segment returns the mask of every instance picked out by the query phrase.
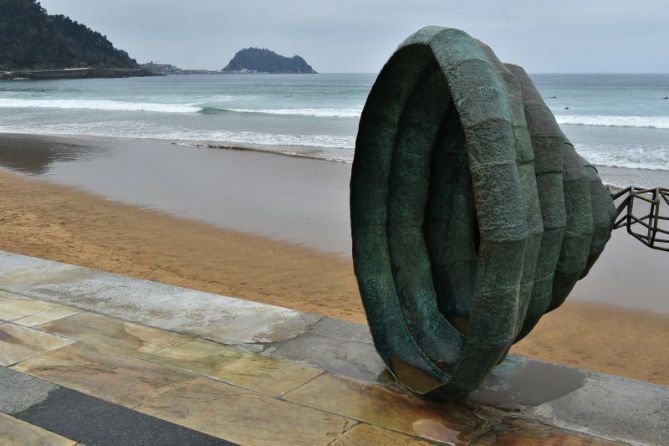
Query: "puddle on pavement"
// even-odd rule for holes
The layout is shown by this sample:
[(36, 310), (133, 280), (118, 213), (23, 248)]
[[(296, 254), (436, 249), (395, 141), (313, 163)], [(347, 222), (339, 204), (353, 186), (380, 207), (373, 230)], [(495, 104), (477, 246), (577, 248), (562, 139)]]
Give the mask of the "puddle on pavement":
[(470, 394), (468, 400), (501, 408), (513, 409), (522, 406), (536, 406), (555, 399), (572, 392), (583, 386), (587, 373), (580, 370), (557, 365), (539, 362), (516, 356), (510, 356), (487, 377), (480, 389)]

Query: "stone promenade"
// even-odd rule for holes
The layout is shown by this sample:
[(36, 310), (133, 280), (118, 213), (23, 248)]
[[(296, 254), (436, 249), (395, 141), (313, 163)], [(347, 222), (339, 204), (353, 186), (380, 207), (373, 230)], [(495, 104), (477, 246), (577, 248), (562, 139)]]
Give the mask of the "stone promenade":
[(0, 251), (0, 445), (306, 445), (564, 445), (665, 444), (669, 434), (669, 388), (612, 376), (510, 356), (467, 401), (447, 404), (428, 403), (408, 394), (389, 377), (375, 351), (366, 326), (248, 301), (119, 276), (65, 264)]

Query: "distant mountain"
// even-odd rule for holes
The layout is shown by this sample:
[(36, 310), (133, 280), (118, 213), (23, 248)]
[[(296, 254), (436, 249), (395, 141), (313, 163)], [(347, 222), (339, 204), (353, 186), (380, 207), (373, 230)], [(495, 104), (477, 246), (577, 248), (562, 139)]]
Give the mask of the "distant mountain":
[(135, 69), (139, 66), (126, 52), (115, 48), (105, 36), (63, 15), (48, 15), (37, 0), (0, 0), (0, 70), (55, 69), (79, 67)]
[(221, 70), (224, 72), (240, 72), (281, 73), (289, 73), (296, 74), (300, 73), (313, 74), (317, 73), (303, 58), (297, 55), (290, 58), (278, 54), (268, 49), (252, 48), (247, 48), (237, 52), (233, 58), (226, 67)]

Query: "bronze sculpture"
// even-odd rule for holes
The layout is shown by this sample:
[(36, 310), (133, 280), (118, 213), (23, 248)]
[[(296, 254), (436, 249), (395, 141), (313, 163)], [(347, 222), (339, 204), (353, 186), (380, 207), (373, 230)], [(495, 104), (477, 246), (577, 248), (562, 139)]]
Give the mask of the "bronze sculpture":
[(522, 67), (502, 64), (488, 47), (459, 30), (428, 26), (409, 37), (387, 62), (373, 86), (361, 117), (351, 181), (351, 215), (355, 271), (376, 348), (392, 373), (413, 391), (431, 398), (448, 399), (458, 398), (477, 388), (488, 372), (504, 358), (512, 344), (529, 333), (542, 315), (558, 307), (599, 256), (609, 238), (616, 212), (612, 199), (598, 177), (596, 170), (575, 152)]

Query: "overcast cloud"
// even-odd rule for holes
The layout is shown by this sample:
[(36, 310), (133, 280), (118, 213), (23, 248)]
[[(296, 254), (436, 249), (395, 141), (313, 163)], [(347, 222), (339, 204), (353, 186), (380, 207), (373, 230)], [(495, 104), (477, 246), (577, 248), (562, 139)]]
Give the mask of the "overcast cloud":
[(669, 72), (669, 0), (663, 0), (358, 0), (41, 0), (48, 13), (62, 13), (104, 34), (118, 47), (127, 51), (140, 62), (155, 60), (187, 68), (222, 69), (238, 49), (250, 46), (266, 47), (285, 55), (300, 54), (319, 72), (377, 72), (395, 48), (407, 35), (428, 24), (460, 28), (489, 44), (503, 61), (520, 64), (532, 72)]

